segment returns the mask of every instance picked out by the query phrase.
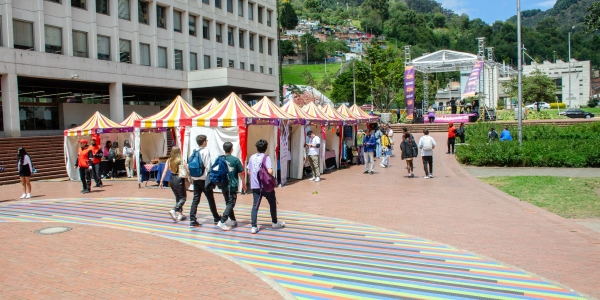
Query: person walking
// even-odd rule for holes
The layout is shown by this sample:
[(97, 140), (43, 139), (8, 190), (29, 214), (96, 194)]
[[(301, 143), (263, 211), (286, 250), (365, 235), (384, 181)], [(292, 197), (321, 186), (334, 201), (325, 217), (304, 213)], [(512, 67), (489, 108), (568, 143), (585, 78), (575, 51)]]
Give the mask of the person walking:
[(453, 124), (453, 122), (449, 122), (448, 129), (448, 136), (447, 145), (448, 149), (447, 154), (454, 154), (455, 152), (455, 143), (456, 133), (456, 129)]
[[(242, 191), (245, 192), (246, 188), (244, 169), (240, 160), (236, 157), (232, 155), (233, 145), (230, 141), (223, 144), (223, 149), (226, 153), (224, 159), (228, 167), (228, 184), (224, 188), (222, 192), (227, 206), (221, 216), (221, 220), (218, 222), (217, 226), (226, 232), (232, 228), (230, 227), (237, 227), (237, 223), (234, 212), (234, 208), (236, 204), (237, 198), (239, 179), (240, 177), (242, 184)], [(230, 226), (226, 225), (227, 219), (231, 219)]]
[(104, 159), (106, 162), (102, 171), (102, 178), (109, 178), (111, 174), (110, 173), (112, 169), (112, 160), (109, 160), (109, 156), (110, 150), (112, 147), (112, 143), (111, 141), (107, 141), (104, 148), (103, 149), (103, 155)]
[[(285, 222), (279, 222), (277, 216), (277, 202), (274, 187), (274, 183), (272, 187), (266, 187), (266, 183), (262, 182), (259, 175), (259, 171), (264, 165), (271, 180), (274, 180), (272, 164), (270, 157), (265, 154), (268, 147), (268, 141), (261, 139), (255, 144), (257, 151), (257, 153), (251, 156), (247, 166), (250, 177), (250, 188), (252, 189), (253, 197), (253, 205), (251, 213), (251, 233), (256, 234), (259, 230), (257, 222), (257, 216), (263, 195), (267, 200), (270, 207), (270, 212), (272, 224), (272, 228), (280, 228), (285, 227)], [(270, 188), (274, 188), (273, 189), (269, 191)]]
[(319, 151), (321, 144), (320, 138), (315, 135), (311, 130), (307, 132), (308, 139), (307, 143), (308, 151), (308, 158), (312, 173), (311, 181), (320, 182)]
[(76, 161), (75, 165), (74, 167), (79, 169), (79, 173), (82, 184), (82, 188), (81, 193), (85, 194), (91, 192), (91, 183), (93, 160), (93, 154), (92, 150), (88, 145), (88, 141), (84, 139), (79, 140), (80, 147)]
[(459, 126), (456, 130), (456, 136), (460, 138), (460, 143), (463, 144), (465, 143), (465, 133), (466, 135), (465, 127), (465, 123), (463, 122), (461, 122)]
[(130, 179), (133, 175), (133, 169), (132, 165), (133, 161), (134, 150), (130, 145), (130, 144), (129, 140), (125, 140), (124, 143), (123, 154), (125, 157), (125, 167), (128, 179), (129, 177)]
[[(213, 217), (214, 225), (217, 225), (221, 218), (221, 217), (218, 213), (214, 197), (213, 186), (207, 178), (208, 173), (212, 164), (210, 152), (207, 148), (208, 141), (206, 135), (198, 135), (196, 138), (196, 142), (198, 146), (192, 153), (188, 162), (188, 167), (192, 181), (193, 189), (193, 200), (190, 209), (190, 228), (195, 227), (199, 227), (202, 225), (196, 221), (197, 208), (200, 202), (202, 193), (204, 193)], [(198, 160), (198, 170), (195, 169), (195, 160)]]
[(364, 174), (370, 173), (372, 176), (374, 173), (374, 153), (376, 145), (376, 139), (374, 135), (374, 131), (370, 131), (372, 132), (368, 132), (364, 139), (364, 149), (363, 158), (364, 156), (365, 169)]
[(421, 137), (418, 144), (418, 148), (421, 149), (421, 154), (423, 162), (424, 169), (426, 174), (424, 178), (427, 179), (433, 178), (433, 149), (435, 148), (436, 144), (435, 140), (429, 134), (429, 130), (424, 128), (423, 132), (424, 136)]
[(103, 156), (103, 152), (100, 148), (100, 146), (96, 144), (96, 139), (92, 138), (91, 143), (91, 150), (93, 155), (92, 168), (92, 176), (95, 182), (95, 187), (103, 187), (103, 186), (100, 167), (101, 165), (101, 160)]
[(416, 143), (411, 133), (405, 132), (403, 136), (403, 139), (400, 147), (402, 152), (401, 159), (406, 161), (407, 169), (409, 178), (414, 178), (414, 169), (413, 158), (418, 156), (418, 152)]
[(31, 198), (31, 184), (30, 180), (31, 176), (34, 172), (33, 173), (33, 168), (31, 160), (29, 156), (24, 148), (20, 147), (17, 151), (17, 155), (18, 165), (17, 165), (20, 181), (23, 188), (23, 194), (20, 198), (22, 199), (27, 198), (27, 199)]
[(382, 129), (380, 125), (376, 130), (375, 133), (376, 144), (375, 153), (375, 157), (377, 158), (381, 158), (382, 154), (382, 145), (381, 145)]
[(382, 150), (382, 154), (383, 158), (380, 164), (381, 168), (386, 168), (388, 167), (389, 159), (391, 155), (391, 149), (390, 151), (391, 144), (388, 136), (386, 130), (383, 130), (381, 140)]
[(171, 171), (171, 175), (169, 184), (175, 197), (175, 205), (172, 210), (168, 211), (170, 216), (174, 222), (182, 221), (186, 219), (186, 217), (183, 213), (183, 206), (186, 201), (186, 189), (185, 184), (186, 176), (182, 176), (189, 174), (187, 163), (181, 158), (181, 151), (179, 147), (175, 146), (171, 150), (170, 156), (166, 163), (165, 168), (160, 178), (159, 188), (163, 188), (163, 182), (162, 178), (165, 178), (167, 171)]
[(389, 123), (386, 127), (387, 129), (387, 135), (389, 139), (390, 143), (389, 151), (390, 153), (390, 157), (394, 157), (394, 156), (393, 152), (395, 143), (394, 142), (394, 132)]

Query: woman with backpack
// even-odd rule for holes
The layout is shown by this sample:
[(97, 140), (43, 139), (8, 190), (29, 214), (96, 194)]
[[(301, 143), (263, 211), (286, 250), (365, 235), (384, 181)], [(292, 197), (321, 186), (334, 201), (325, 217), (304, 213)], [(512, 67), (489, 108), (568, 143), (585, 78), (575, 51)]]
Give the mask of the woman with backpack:
[(132, 168), (133, 157), (134, 151), (130, 144), (129, 140), (125, 140), (124, 143), (123, 153), (125, 156), (125, 167), (128, 179), (129, 177), (130, 179), (133, 175)]
[(20, 147), (17, 152), (18, 166), (18, 172), (23, 189), (23, 194), (20, 198), (22, 199), (27, 198), (27, 199), (31, 198), (31, 187), (30, 178), (32, 173), (34, 173), (32, 164), (29, 156), (24, 148)]
[(433, 149), (435, 148), (436, 144), (435, 140), (429, 134), (428, 128), (423, 130), (424, 135), (420, 139), (418, 144), (418, 148), (420, 148), (425, 172), (426, 176), (423, 178), (428, 179), (433, 178)]
[(169, 184), (175, 197), (175, 205), (173, 209), (168, 212), (174, 222), (182, 221), (186, 219), (186, 217), (183, 213), (183, 206), (186, 201), (186, 191), (185, 180), (187, 179), (189, 172), (187, 164), (182, 158), (180, 147), (174, 146), (171, 150), (170, 156), (166, 163), (164, 171), (163, 171), (159, 185), (160, 188), (163, 188), (163, 182), (162, 178), (165, 178), (167, 171), (171, 171), (171, 175)]
[(417, 156), (418, 154), (417, 146), (415, 141), (411, 134), (405, 131), (402, 142), (400, 146), (402, 152), (401, 159), (406, 161), (408, 174), (408, 178), (414, 178), (414, 169), (413, 158)]

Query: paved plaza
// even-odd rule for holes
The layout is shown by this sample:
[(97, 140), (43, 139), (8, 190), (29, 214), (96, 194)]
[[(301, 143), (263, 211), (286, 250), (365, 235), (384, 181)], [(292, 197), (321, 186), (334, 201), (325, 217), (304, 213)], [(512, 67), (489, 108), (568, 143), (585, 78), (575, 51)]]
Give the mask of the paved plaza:
[[(415, 168), (418, 178), (408, 179), (400, 157), (392, 158), (388, 169), (376, 168), (375, 175), (364, 175), (362, 165), (323, 175), (321, 182), (297, 181), (277, 190), (279, 218), (288, 225), (281, 229), (271, 229), (267, 202), (262, 204), (259, 220), (262, 231), (251, 236), (249, 220), (252, 195), (240, 195), (235, 209), (240, 227), (225, 233), (214, 226), (205, 201), (200, 204), (201, 228), (190, 229), (187, 222), (173, 223), (166, 212), (175, 204), (170, 189), (138, 189), (136, 181), (105, 181), (105, 189), (95, 189), (83, 199), (79, 182), (33, 182), (33, 199), (17, 200), (21, 190), (15, 185), (0, 187), (0, 253), (4, 254), (0, 261), (0, 298), (15, 299), (71, 298), (112, 299), (137, 298), (294, 299), (332, 299), (336, 298), (375, 299), (393, 298), (424, 299), (474, 298), (481, 299), (571, 299), (600, 297), (600, 234), (571, 220), (562, 218), (510, 196), (481, 182), (459, 165), (452, 155), (446, 155), (444, 134), (433, 134), (439, 146), (434, 150), (434, 179), (423, 179), (422, 164), (417, 159)], [(34, 234), (35, 230), (52, 226), (70, 226), (72, 231), (51, 235)], [(222, 196), (216, 193), (219, 210), (223, 209)], [(189, 210), (190, 192), (184, 210)]]

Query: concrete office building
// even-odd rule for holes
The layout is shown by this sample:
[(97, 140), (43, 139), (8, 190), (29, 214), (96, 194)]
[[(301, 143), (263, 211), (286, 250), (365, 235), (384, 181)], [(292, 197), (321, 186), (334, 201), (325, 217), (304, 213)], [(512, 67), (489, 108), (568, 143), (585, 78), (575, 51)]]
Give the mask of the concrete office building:
[[(523, 74), (529, 75), (538, 69), (543, 73), (547, 75), (554, 80), (557, 88), (556, 95), (559, 101), (563, 103), (568, 107), (579, 107), (586, 106), (590, 96), (591, 76), (591, 68), (590, 61), (578, 61), (571, 58), (570, 74), (569, 71), (569, 63), (558, 59), (555, 64), (545, 60), (542, 64), (523, 65)], [(571, 92), (569, 100), (569, 89)]]
[(63, 129), (82, 124), (97, 109), (119, 123), (129, 113), (134, 110), (145, 116), (158, 111), (178, 95), (198, 108), (214, 97), (220, 100), (233, 91), (248, 101), (266, 95), (275, 100), (278, 89), (276, 3), (272, 0), (0, 0), (0, 66), (2, 101), (0, 129), (6, 137), (46, 134), (60, 134)]

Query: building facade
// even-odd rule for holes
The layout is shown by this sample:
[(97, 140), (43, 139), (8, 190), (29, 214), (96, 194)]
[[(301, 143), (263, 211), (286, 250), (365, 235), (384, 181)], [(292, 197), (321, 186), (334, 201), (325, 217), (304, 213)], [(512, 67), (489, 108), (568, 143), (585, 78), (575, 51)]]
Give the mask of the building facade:
[(557, 88), (556, 94), (559, 101), (563, 103), (568, 107), (579, 107), (586, 106), (590, 96), (591, 76), (591, 68), (590, 61), (579, 61), (572, 59), (570, 66), (570, 74), (569, 71), (569, 63), (558, 59), (555, 64), (545, 60), (542, 64), (523, 65), (523, 74), (528, 75), (538, 69), (555, 81)]
[(81, 114), (90, 115), (98, 108), (108, 111), (111, 119), (120, 123), (129, 110), (148, 112), (157, 111), (179, 95), (197, 107), (213, 98), (221, 99), (233, 91), (241, 95), (246, 100), (268, 96), (275, 99), (278, 89), (276, 4), (273, 0), (3, 0), (0, 3), (0, 67), (2, 98), (2, 130), (5, 136), (20, 136), (22, 131), (62, 130), (78, 124), (75, 117)]

